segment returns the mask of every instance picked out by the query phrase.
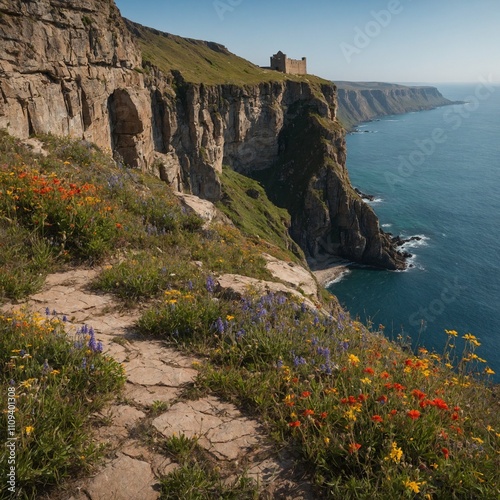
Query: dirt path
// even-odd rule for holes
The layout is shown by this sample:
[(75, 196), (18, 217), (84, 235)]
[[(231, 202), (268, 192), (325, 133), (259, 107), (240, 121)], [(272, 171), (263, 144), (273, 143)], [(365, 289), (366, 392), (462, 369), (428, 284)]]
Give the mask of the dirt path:
[(187, 356), (157, 340), (146, 340), (134, 334), (134, 325), (140, 314), (139, 310), (126, 310), (110, 295), (92, 293), (87, 287), (98, 271), (78, 269), (49, 276), (42, 292), (31, 297), (27, 302), (30, 309), (44, 313), (47, 308), (67, 317), (69, 328), (75, 329), (85, 324), (94, 328), (97, 340), (103, 341), (105, 351), (124, 366), (127, 377), (124, 393), (104, 409), (98, 417), (103, 424), (96, 431), (98, 441), (108, 445), (107, 458), (94, 476), (69, 483), (57, 497), (75, 500), (152, 500), (160, 497), (159, 479), (179, 466), (165, 455), (155, 444), (159, 437), (184, 436), (198, 439), (198, 443), (225, 478), (233, 479), (245, 474), (259, 484), (262, 498), (313, 498), (306, 484), (293, 481), (293, 463), (281, 456), (266, 438), (257, 421), (244, 417), (235, 406), (210, 395), (195, 399), (186, 398), (186, 390), (195, 380), (198, 373), (194, 366), (202, 360)]

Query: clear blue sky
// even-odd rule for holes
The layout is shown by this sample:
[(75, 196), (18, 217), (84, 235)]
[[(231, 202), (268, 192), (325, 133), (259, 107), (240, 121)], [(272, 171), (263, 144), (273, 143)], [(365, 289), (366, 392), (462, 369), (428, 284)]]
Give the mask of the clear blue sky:
[(178, 35), (222, 43), (231, 51), (259, 65), (269, 65), (269, 55), (281, 50), (292, 58), (308, 57), (308, 72), (334, 80), (404, 82), (477, 82), (479, 77), (487, 78), (491, 76), (496, 83), (500, 83), (500, 0), (313, 0), (308, 2), (302, 0), (115, 0), (123, 16), (147, 26)]

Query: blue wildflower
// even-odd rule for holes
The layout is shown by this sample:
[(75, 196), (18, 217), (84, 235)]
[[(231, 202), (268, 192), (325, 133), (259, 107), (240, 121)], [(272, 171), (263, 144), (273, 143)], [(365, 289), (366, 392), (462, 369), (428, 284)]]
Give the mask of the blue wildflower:
[(103, 352), (103, 345), (101, 341), (98, 341), (97, 344), (96, 348), (96, 352), (100, 352), (99, 353)]
[(46, 307), (45, 309), (45, 313), (48, 317), (50, 315), (50, 311), (49, 307)]
[(209, 275), (206, 280), (206, 288), (209, 293), (213, 293), (215, 289), (215, 282), (212, 276), (210, 275)]
[(83, 368), (81, 369), (86, 369), (87, 365), (87, 359), (85, 358), (83, 358), (81, 367)]
[(215, 325), (216, 330), (220, 333), (218, 334), (223, 334), (225, 330), (225, 326), (223, 320), (219, 317), (216, 322)]

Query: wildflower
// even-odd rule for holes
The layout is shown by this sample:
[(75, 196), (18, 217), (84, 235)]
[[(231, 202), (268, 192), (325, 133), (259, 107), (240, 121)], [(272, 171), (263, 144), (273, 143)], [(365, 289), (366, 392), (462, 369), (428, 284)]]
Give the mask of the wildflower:
[(407, 416), (411, 418), (413, 420), (415, 420), (419, 418), (421, 414), (418, 410), (411, 410), (407, 412)]
[(442, 450), (441, 450), (446, 460), (447, 459), (449, 458), (449, 451), (448, 449), (443, 447)]
[(396, 442), (392, 442), (391, 445), (391, 449), (388, 456), (384, 458), (386, 459), (384, 460), (391, 460), (396, 463), (399, 463), (403, 455), (403, 453), (402, 449), (398, 447)]
[(389, 398), (385, 395), (380, 396), (377, 400), (379, 402), (383, 404), (387, 403), (388, 399)]
[(407, 480), (403, 483), (406, 488), (412, 491), (417, 494), (418, 493), (420, 492), (420, 486), (421, 486), (426, 483), (424, 482), (419, 482)]
[(327, 417), (328, 413), (326, 412), (322, 412), (320, 415), (321, 418), (324, 419)]
[(383, 422), (383, 418), (379, 415), (373, 415), (371, 418), (371, 420), (377, 423), (381, 423)]
[(489, 375), (494, 375), (495, 373), (495, 371), (488, 367), (485, 369), (485, 373)]
[(482, 344), (480, 344), (475, 336), (468, 333), (469, 334), (465, 334), (462, 338), (469, 342), (475, 346), (478, 347)]
[(360, 379), (361, 383), (366, 384), (368, 385), (372, 383), (371, 379), (370, 379), (367, 377)]
[(374, 374), (374, 370), (370, 367), (368, 367), (364, 369), (363, 372), (369, 374), (369, 375), (373, 375)]
[(445, 331), (447, 335), (456, 337), (458, 334), (456, 330), (445, 330)]
[(230, 321), (234, 319), (235, 317), (232, 315), (227, 315), (226, 318), (227, 321)]
[(383, 371), (380, 375), (381, 378), (385, 379), (389, 378), (390, 374), (386, 371)]
[(216, 322), (215, 325), (216, 330), (220, 333), (218, 334), (223, 334), (225, 330), (225, 328), (223, 320), (219, 317)]
[(430, 404), (433, 406), (437, 407), (438, 409), (447, 410), (449, 409), (448, 405), (441, 399), (439, 398), (435, 398)]
[(310, 416), (314, 415), (314, 411), (310, 409), (305, 409), (307, 410), (304, 410), (302, 414), (307, 417)]
[(418, 399), (421, 400), (425, 398), (426, 396), (426, 394), (421, 391), (417, 389), (416, 389), (412, 391), (412, 395)]
[(26, 426), (25, 428), (25, 432), (28, 436), (29, 435), (34, 431), (34, 427), (32, 426)]
[(50, 375), (56, 375), (60, 373), (60, 370), (53, 369), (50, 373)]
[(325, 445), (329, 445), (330, 441), (330, 438), (326, 437), (325, 436), (324, 441)]
[(288, 425), (293, 428), (298, 427), (302, 424), (300, 422), (299, 420), (295, 420), (297, 421), (290, 422)]
[(348, 358), (350, 363), (354, 366), (358, 366), (357, 365), (360, 361), (359, 357), (353, 354), (349, 354)]
[(289, 394), (285, 396), (284, 400), (283, 400), (286, 405), (292, 407), (290, 406), (294, 406), (295, 402), (294, 404), (293, 400), (295, 397), (295, 395), (293, 394)]
[(307, 398), (311, 396), (311, 392), (309, 391), (303, 391), (301, 394), (301, 398)]
[(480, 444), (483, 444), (484, 442), (485, 441), (480, 438), (472, 436), (471, 439), (476, 442)]
[(215, 282), (212, 276), (210, 275), (209, 275), (206, 280), (206, 288), (209, 293), (213, 293), (215, 289)]
[(351, 443), (349, 446), (348, 450), (350, 454), (356, 453), (362, 446), (361, 444), (357, 443)]

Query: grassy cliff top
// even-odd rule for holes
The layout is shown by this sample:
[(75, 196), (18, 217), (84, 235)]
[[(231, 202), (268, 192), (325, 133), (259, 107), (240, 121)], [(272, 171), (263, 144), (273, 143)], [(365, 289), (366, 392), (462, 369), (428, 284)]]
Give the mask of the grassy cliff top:
[(385, 90), (396, 89), (419, 88), (432, 88), (431, 86), (419, 85), (404, 85), (391, 83), (379, 82), (361, 82), (339, 81), (334, 81), (338, 88), (349, 90)]
[(260, 83), (270, 81), (306, 81), (327, 84), (331, 82), (312, 75), (300, 76), (286, 75), (276, 71), (261, 68), (246, 60), (228, 51), (226, 47), (217, 43), (185, 38), (145, 27), (127, 20), (127, 25), (137, 41), (142, 51), (143, 60), (156, 66), (165, 73), (176, 70), (181, 72), (185, 80), (191, 83), (220, 84), (235, 84), (239, 85)]

